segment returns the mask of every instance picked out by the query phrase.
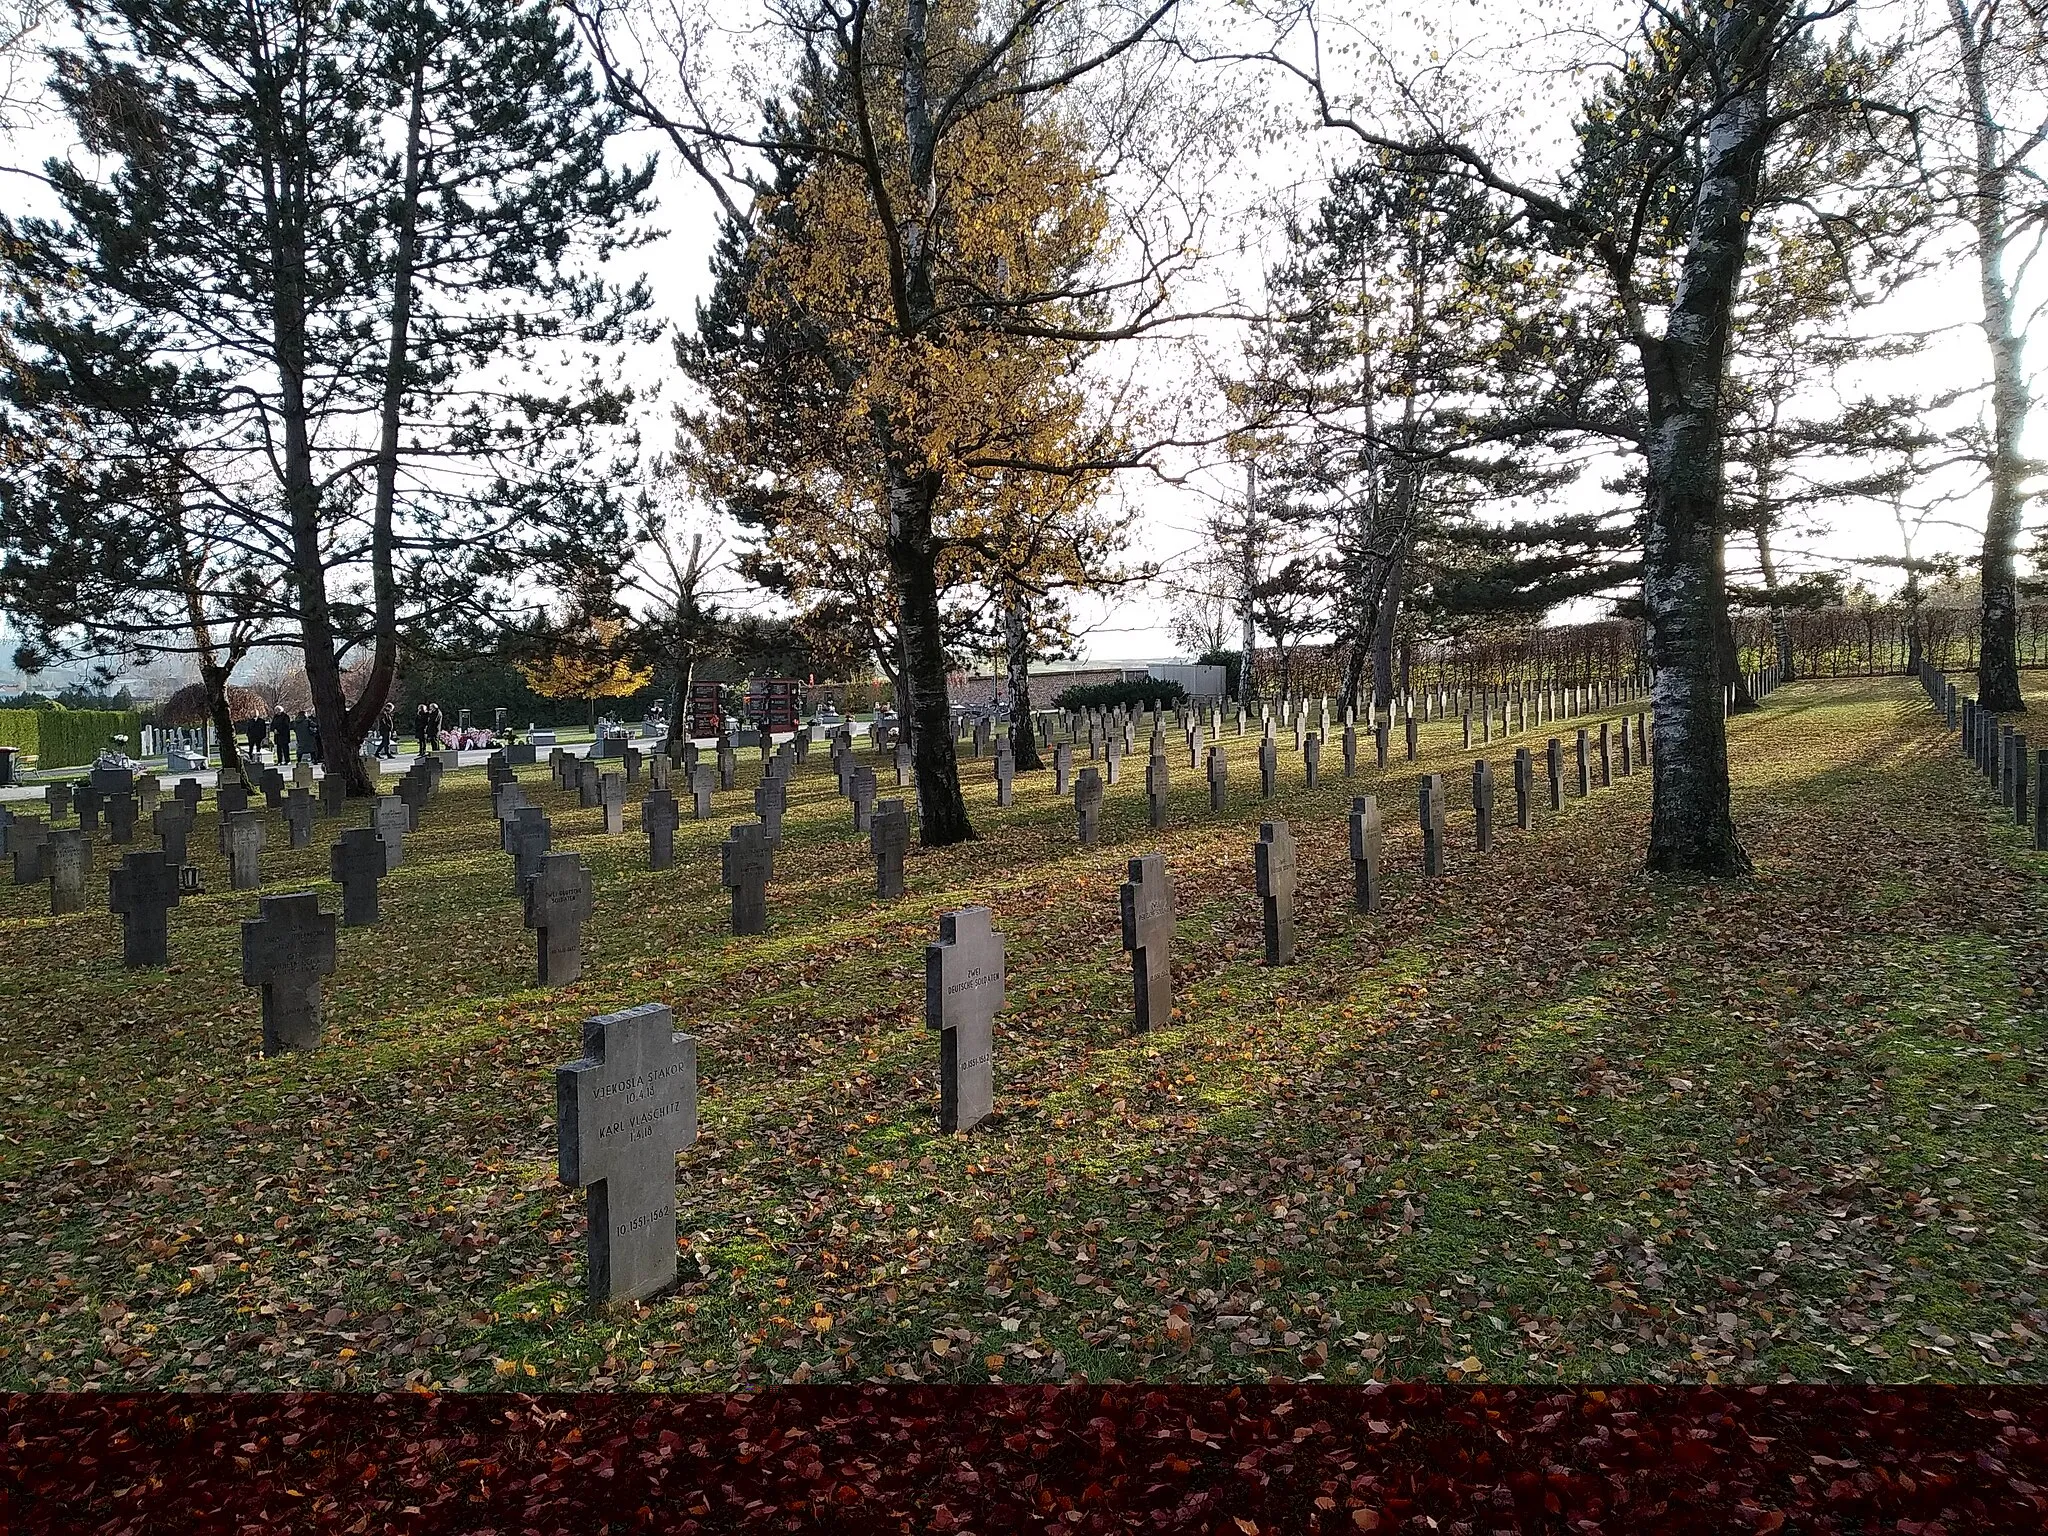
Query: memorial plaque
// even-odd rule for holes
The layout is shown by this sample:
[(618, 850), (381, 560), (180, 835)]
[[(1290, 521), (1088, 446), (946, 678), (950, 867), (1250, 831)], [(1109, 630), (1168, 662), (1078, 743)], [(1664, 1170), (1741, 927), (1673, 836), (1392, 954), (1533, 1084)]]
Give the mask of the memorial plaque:
[(1154, 853), (1129, 860), (1127, 881), (1120, 887), (1123, 945), (1133, 958), (1133, 1030), (1140, 1033), (1168, 1025), (1172, 1013), (1171, 950), (1175, 919), (1172, 889), (1162, 854)]
[(1376, 795), (1354, 796), (1349, 820), (1350, 852), (1354, 875), (1354, 907), (1361, 913), (1377, 912), (1380, 902), (1380, 873), (1382, 849), (1382, 829)]
[(536, 980), (540, 986), (559, 986), (579, 981), (583, 971), (582, 928), (593, 912), (593, 887), (590, 871), (573, 851), (543, 853), (537, 874), (526, 885), (524, 895), (524, 922), (536, 935)]
[(697, 1138), (696, 1044), (690, 1036), (674, 1032), (672, 1012), (664, 1005), (651, 1004), (583, 1021), (583, 1058), (557, 1068), (558, 1177), (563, 1184), (589, 1191), (586, 1290), (592, 1306), (652, 1297), (675, 1283), (677, 1247), (676, 1154)]
[(1255, 848), (1256, 889), (1261, 899), (1266, 964), (1270, 967), (1292, 964), (1296, 946), (1295, 905), (1297, 882), (1296, 848), (1284, 817), (1262, 822)]
[(125, 855), (120, 866), (109, 872), (109, 909), (124, 919), (123, 965), (132, 969), (167, 965), (167, 913), (179, 900), (178, 869), (159, 851), (132, 851)]
[(721, 850), (721, 883), (732, 892), (731, 930), (735, 936), (751, 936), (765, 934), (767, 926), (766, 909), (766, 891), (773, 874), (773, 851), (766, 840), (764, 829), (759, 824), (744, 823), (733, 826)]
[(379, 883), (385, 871), (385, 851), (375, 830), (370, 828), (345, 829), (330, 851), (330, 877), (342, 890), (341, 924), (352, 927), (376, 925), (380, 918)]
[(993, 1015), (1005, 1005), (1003, 936), (992, 929), (989, 908), (973, 906), (941, 915), (939, 940), (926, 947), (926, 1013), (928, 1026), (941, 1033), (939, 1126), (943, 1132), (969, 1132), (993, 1111)]
[(263, 1054), (269, 1056), (292, 1050), (317, 1049), (322, 1037), (322, 979), (333, 972), (336, 962), (336, 917), (320, 910), (313, 892), (261, 897), (258, 917), (242, 922), (242, 984), (262, 987)]

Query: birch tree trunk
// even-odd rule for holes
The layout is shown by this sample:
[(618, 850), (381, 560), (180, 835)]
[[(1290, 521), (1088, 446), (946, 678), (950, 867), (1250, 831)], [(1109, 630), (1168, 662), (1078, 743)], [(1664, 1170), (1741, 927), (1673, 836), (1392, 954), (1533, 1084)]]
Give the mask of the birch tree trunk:
[(1013, 589), (1005, 598), (1003, 619), (1004, 623), (1007, 681), (1010, 700), (1010, 730), (1014, 765), (1018, 771), (1035, 771), (1044, 768), (1033, 730), (1029, 683), (1030, 635), (1026, 599), (1023, 593)]

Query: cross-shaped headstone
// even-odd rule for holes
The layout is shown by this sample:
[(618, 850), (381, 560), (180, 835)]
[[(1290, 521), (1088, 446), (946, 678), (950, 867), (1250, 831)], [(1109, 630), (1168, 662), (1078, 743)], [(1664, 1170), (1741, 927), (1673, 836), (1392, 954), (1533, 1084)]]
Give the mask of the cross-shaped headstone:
[(1389, 719), (1382, 719), (1374, 727), (1376, 765), (1381, 771), (1388, 767), (1391, 723)]
[(643, 755), (638, 747), (629, 745), (623, 754), (624, 772), (624, 780), (629, 785), (638, 782), (643, 764)]
[(651, 1297), (675, 1283), (677, 1250), (676, 1153), (697, 1138), (696, 1043), (692, 1037), (674, 1031), (671, 1009), (657, 1003), (583, 1021), (583, 1058), (557, 1068), (558, 1178), (565, 1185), (589, 1190), (586, 1291), (592, 1306)]
[(609, 835), (622, 834), (626, 787), (626, 779), (619, 773), (605, 773), (600, 776), (598, 802), (601, 809), (604, 832)]
[(1348, 779), (1355, 776), (1357, 764), (1357, 733), (1355, 724), (1347, 722), (1342, 732), (1343, 776)]
[(1312, 733), (1307, 736), (1303, 750), (1306, 788), (1313, 790), (1318, 787), (1319, 779), (1320, 753), (1323, 739), (1319, 734)]
[(80, 828), (89, 833), (95, 833), (99, 830), (100, 814), (103, 796), (99, 790), (88, 782), (81, 781), (73, 787), (73, 807), (79, 819)]
[(756, 788), (753, 798), (766, 846), (772, 850), (780, 848), (782, 840), (782, 821), (786, 807), (786, 788), (778, 780), (764, 779)]
[(721, 740), (717, 746), (715, 759), (719, 788), (729, 790), (736, 786), (737, 776), (737, 762), (736, 753), (730, 742)]
[(897, 742), (894, 750), (893, 763), (897, 788), (909, 787), (914, 781), (915, 773), (914, 753), (911, 741), (906, 737)]
[(1255, 848), (1256, 889), (1261, 898), (1266, 963), (1269, 967), (1292, 964), (1296, 947), (1295, 902), (1297, 883), (1296, 847), (1284, 817), (1262, 822)]
[(116, 790), (106, 794), (104, 801), (110, 840), (116, 844), (128, 844), (133, 842), (138, 809), (136, 799), (132, 792)]
[(181, 866), (187, 862), (187, 845), (194, 818), (192, 803), (182, 798), (160, 804), (152, 820), (152, 826), (160, 841), (162, 850), (173, 867)]
[(1275, 793), (1277, 777), (1277, 750), (1275, 742), (1270, 735), (1261, 740), (1258, 750), (1258, 760), (1262, 798), (1271, 798)]
[(373, 803), (370, 824), (384, 844), (387, 873), (401, 865), (403, 858), (403, 839), (409, 824), (408, 814), (403, 803), (393, 796), (381, 796)]
[(1561, 741), (1553, 736), (1548, 741), (1546, 749), (1546, 767), (1550, 806), (1553, 812), (1561, 811), (1563, 803), (1563, 764)]
[(1009, 739), (1005, 737), (998, 741), (994, 762), (994, 774), (998, 808), (1006, 808), (1012, 805), (1015, 762)]
[(1307, 722), (1304, 714), (1297, 714), (1293, 721), (1293, 727), (1295, 738), (1295, 748), (1297, 752), (1303, 751), (1306, 745), (1307, 731)]
[(261, 855), (265, 842), (265, 831), (260, 811), (247, 810), (231, 814), (225, 819), (222, 836), (230, 873), (230, 888), (237, 890), (255, 890), (261, 886)]
[(680, 820), (679, 808), (672, 794), (663, 789), (651, 788), (641, 802), (640, 812), (642, 828), (649, 843), (649, 869), (657, 871), (672, 868), (674, 853), (674, 835)]
[(1516, 803), (1516, 822), (1519, 830), (1526, 831), (1531, 828), (1533, 815), (1533, 759), (1529, 748), (1525, 746), (1516, 749), (1513, 772)]
[(1577, 793), (1582, 798), (1589, 795), (1591, 787), (1590, 736), (1588, 728), (1579, 727), (1576, 736), (1576, 755)]
[[(71, 785), (60, 781), (45, 785), (44, 796), (50, 820), (55, 821), (71, 814)], [(196, 798), (199, 787), (194, 783), (192, 787)]]
[(532, 804), (521, 786), (516, 782), (507, 782), (494, 787), (492, 793), (494, 817), (500, 825), (500, 848), (509, 851), (509, 827), (518, 810)]
[(891, 900), (901, 897), (904, 891), (905, 862), (909, 844), (910, 821), (905, 800), (889, 798), (874, 807), (869, 824), (870, 847), (876, 864), (876, 894), (880, 899)]
[(420, 816), (432, 792), (432, 782), (426, 774), (416, 768), (402, 777), (396, 787), (396, 797), (405, 808), (407, 819), (406, 831), (417, 831), (420, 824)]
[(1423, 843), (1424, 876), (1434, 877), (1445, 873), (1444, 823), (1445, 819), (1444, 794), (1441, 774), (1422, 775), (1419, 784), (1419, 809)]
[(692, 800), (692, 810), (694, 819), (701, 821), (709, 819), (712, 813), (713, 796), (716, 786), (716, 770), (711, 764), (699, 764), (689, 772), (689, 790)]
[(574, 787), (578, 797), (579, 808), (596, 808), (599, 803), (601, 769), (598, 763), (590, 759), (580, 759), (576, 763)]
[(1228, 772), (1228, 765), (1225, 750), (1219, 745), (1209, 747), (1206, 770), (1211, 813), (1223, 812), (1226, 803)]
[(313, 790), (317, 777), (313, 764), (306, 761), (301, 761), (293, 768), (292, 781), (296, 787)]
[(1163, 748), (1153, 752), (1148, 761), (1146, 776), (1149, 826), (1162, 829), (1166, 823), (1169, 799), (1168, 761)]
[(1419, 723), (1415, 714), (1411, 713), (1404, 718), (1406, 759), (1412, 761), (1416, 759), (1418, 747)]
[(215, 795), (217, 812), (222, 818), (248, 810), (250, 795), (248, 786), (236, 780), (228, 779), (218, 784)]
[(1350, 851), (1354, 874), (1354, 907), (1359, 912), (1370, 913), (1378, 910), (1380, 895), (1380, 870), (1382, 839), (1380, 815), (1375, 795), (1354, 796), (1349, 821)]
[(267, 1057), (291, 1050), (310, 1050), (319, 1047), (322, 1033), (321, 979), (333, 972), (336, 962), (336, 917), (321, 911), (315, 894), (302, 892), (260, 898), (258, 917), (242, 922), (242, 984), (262, 987), (263, 1052)]
[(1103, 803), (1104, 793), (1100, 772), (1093, 766), (1082, 768), (1076, 778), (1074, 793), (1080, 846), (1092, 848), (1096, 846)]
[(118, 868), (109, 871), (109, 909), (124, 919), (123, 964), (130, 969), (160, 966), (167, 964), (167, 912), (179, 899), (178, 871), (160, 851), (129, 851)]
[(1068, 794), (1072, 767), (1072, 745), (1066, 742), (1062, 742), (1055, 745), (1053, 752), (1053, 763), (1055, 779), (1055, 795), (1062, 799)]
[(70, 828), (48, 831), (44, 859), (50, 882), (50, 911), (53, 916), (76, 913), (82, 910), (85, 880), (90, 868), (92, 843), (82, 829)]
[(743, 823), (733, 826), (721, 850), (721, 883), (732, 892), (731, 932), (736, 936), (764, 935), (767, 927), (766, 894), (774, 869), (773, 850), (767, 842), (764, 827), (755, 823)]
[(582, 927), (593, 911), (593, 887), (590, 871), (573, 851), (544, 853), (538, 873), (525, 889), (524, 922), (536, 934), (537, 982), (544, 987), (574, 983), (582, 975)]
[(1468, 708), (1462, 715), (1462, 749), (1468, 751), (1472, 748), (1473, 743), (1472, 720), (1471, 712)]
[(533, 878), (540, 872), (542, 860), (551, 848), (551, 826), (543, 808), (527, 805), (516, 810), (506, 832), (506, 850), (513, 859), (515, 892), (522, 896)]
[(1648, 714), (1640, 711), (1636, 717), (1636, 740), (1638, 760), (1647, 770), (1652, 764), (1648, 726)]
[(1598, 748), (1598, 784), (1602, 789), (1611, 787), (1612, 781), (1611, 736), (1611, 722), (1603, 721), (1599, 725)]
[(671, 782), (674, 765), (665, 752), (657, 752), (648, 759), (650, 787), (666, 791), (672, 788)]
[(260, 785), (267, 803), (274, 807), (281, 803), (285, 792), (285, 779), (283, 773), (274, 766), (263, 769), (260, 775)]
[(851, 804), (853, 832), (857, 835), (865, 834), (870, 830), (878, 788), (874, 770), (866, 764), (856, 763), (849, 776), (847, 793)]
[(321, 815), (330, 818), (344, 816), (347, 811), (348, 793), (346, 779), (339, 773), (325, 776), (318, 780), (318, 797)]
[(1624, 777), (1632, 776), (1634, 769), (1634, 757), (1632, 735), (1628, 718), (1625, 715), (1620, 723), (1619, 740), (1620, 774)]
[(342, 889), (341, 923), (346, 926), (372, 926), (380, 920), (379, 883), (385, 871), (385, 852), (374, 828), (345, 829), (330, 851), (330, 876)]
[(990, 909), (979, 905), (941, 914), (939, 940), (926, 946), (926, 1017), (928, 1027), (941, 1033), (939, 1126), (942, 1132), (969, 1132), (993, 1111), (993, 1015), (1005, 1005), (1003, 936), (992, 929)]
[(144, 773), (136, 776), (134, 789), (138, 818), (145, 820), (153, 816), (162, 799), (160, 779), (153, 773)]
[(1162, 853), (1153, 853), (1129, 860), (1127, 881), (1120, 887), (1123, 946), (1133, 959), (1133, 1029), (1141, 1033), (1169, 1024), (1172, 1010), (1171, 947), (1175, 923), (1173, 895)]
[(295, 787), (287, 793), (284, 803), (284, 817), (288, 830), (288, 842), (291, 849), (301, 849), (310, 846), (316, 815), (316, 807), (313, 796), (306, 791)]
[(1482, 852), (1490, 851), (1492, 844), (1494, 797), (1493, 777), (1489, 760), (1483, 759), (1475, 760), (1472, 770), (1472, 794), (1475, 816), (1475, 835), (1477, 851)]
[(1113, 786), (1118, 783), (1120, 775), (1120, 766), (1123, 750), (1114, 736), (1105, 745), (1103, 777), (1107, 785)]

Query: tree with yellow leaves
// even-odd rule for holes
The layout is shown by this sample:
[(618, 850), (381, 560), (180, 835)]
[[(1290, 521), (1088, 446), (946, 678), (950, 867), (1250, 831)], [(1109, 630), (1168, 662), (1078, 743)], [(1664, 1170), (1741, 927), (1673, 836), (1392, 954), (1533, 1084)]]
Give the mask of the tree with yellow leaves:
[(622, 653), (623, 623), (611, 618), (588, 618), (546, 657), (516, 664), (524, 680), (537, 696), (554, 699), (582, 699), (588, 701), (593, 724), (598, 699), (630, 697), (647, 687), (653, 676), (652, 667), (636, 667)]

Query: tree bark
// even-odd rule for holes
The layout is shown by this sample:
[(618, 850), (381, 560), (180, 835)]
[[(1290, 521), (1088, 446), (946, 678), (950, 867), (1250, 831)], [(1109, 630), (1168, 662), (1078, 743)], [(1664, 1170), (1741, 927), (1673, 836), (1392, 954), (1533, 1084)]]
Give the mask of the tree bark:
[(1970, 218), (1974, 230), (1984, 329), (1992, 364), (1992, 440), (1989, 467), (1990, 495), (1980, 560), (1981, 590), (1978, 692), (1981, 707), (2000, 713), (2024, 712), (2017, 655), (2018, 593), (2015, 559), (2025, 508), (2022, 439), (2031, 405), (2023, 358), (2024, 338), (2015, 332), (2013, 295), (2002, 265), (2009, 239), (2008, 202), (2014, 185), (1990, 99), (1984, 59), (1997, 18), (1986, 13), (1980, 33), (1963, 0), (1948, 0), (1951, 19), (1957, 38), (1974, 137)]
[(1038, 748), (1032, 722), (1029, 682), (1030, 636), (1025, 595), (1013, 589), (1004, 602), (1004, 619), (1007, 679), (1010, 702), (1011, 737), (1014, 766), (1019, 771), (1036, 771), (1045, 767)]
[(1649, 425), (1645, 446), (1647, 489), (1644, 576), (1655, 678), (1653, 694), (1655, 724), (1653, 808), (1647, 867), (1656, 872), (1719, 875), (1743, 873), (1751, 867), (1733, 823), (1722, 698), (1719, 629), (1727, 617), (1721, 550), (1724, 510), (1722, 384), (1732, 319), (1769, 128), (1769, 49), (1783, 0), (1731, 5), (1714, 25), (1712, 44), (1725, 95), (1707, 122), (1695, 220), (1663, 338), (1641, 336)]
[(1760, 568), (1765, 587), (1779, 682), (1789, 682), (1795, 679), (1796, 671), (1787, 615), (1783, 604), (1768, 525), (1760, 523), (1756, 532)]
[(1390, 709), (1395, 694), (1396, 642), (1400, 615), (1405, 602), (1405, 583), (1407, 571), (1405, 543), (1395, 549), (1379, 602), (1373, 641), (1373, 652), (1376, 698), (1380, 709)]
[(909, 470), (892, 454), (887, 457), (887, 495), (890, 514), (887, 553), (899, 600), (899, 626), (905, 656), (903, 720), (911, 735), (919, 808), (920, 843), (927, 847), (949, 846), (975, 837), (962, 795), (950, 713), (944, 645), (932, 534), (932, 513), (938, 478), (934, 472)]

